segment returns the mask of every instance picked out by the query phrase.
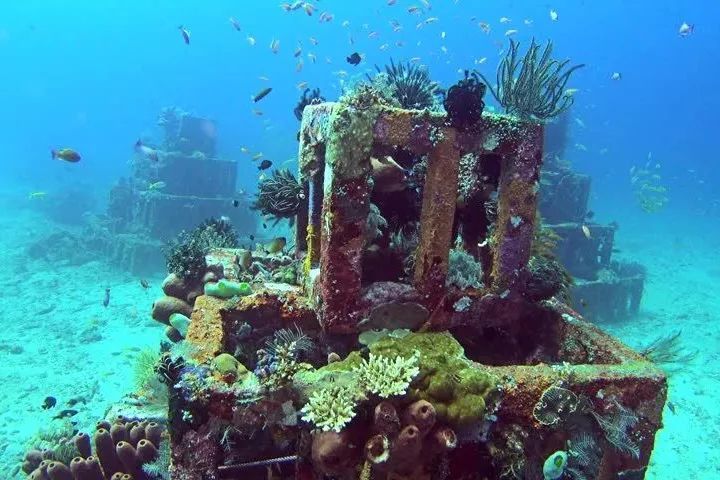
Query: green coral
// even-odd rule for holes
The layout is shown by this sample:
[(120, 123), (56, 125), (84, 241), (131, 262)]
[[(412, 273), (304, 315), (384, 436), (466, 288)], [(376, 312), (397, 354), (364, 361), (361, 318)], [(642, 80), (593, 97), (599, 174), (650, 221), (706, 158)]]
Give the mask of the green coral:
[(367, 360), (363, 359), (361, 365), (352, 370), (357, 374), (360, 388), (366, 392), (372, 393), (382, 398), (388, 398), (394, 396), (404, 395), (413, 379), (419, 372), (417, 365), (419, 359), (416, 351), (410, 358), (403, 358), (399, 356), (392, 358), (370, 354)]
[(409, 389), (408, 394), (411, 400), (424, 399), (433, 404), (440, 418), (452, 425), (460, 426), (483, 420), (486, 409), (486, 405), (498, 385), (498, 380), (480, 366), (474, 364), (465, 357), (463, 348), (450, 333), (413, 333), (402, 338), (385, 338), (371, 345), (369, 350), (374, 354), (392, 358), (398, 356), (407, 358), (419, 352), (419, 374)]
[(312, 393), (307, 404), (301, 410), (303, 420), (312, 423), (318, 428), (324, 431), (334, 431), (339, 432), (354, 418), (357, 404), (355, 395), (351, 389), (343, 386), (331, 386), (326, 388)]

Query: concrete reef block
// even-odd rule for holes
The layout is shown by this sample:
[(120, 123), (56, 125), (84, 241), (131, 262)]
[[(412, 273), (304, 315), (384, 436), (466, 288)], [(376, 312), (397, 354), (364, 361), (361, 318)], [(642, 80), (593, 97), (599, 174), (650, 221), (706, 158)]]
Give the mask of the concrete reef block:
[(448, 128), (439, 131), (440, 139), (430, 154), (423, 195), (420, 223), (420, 241), (416, 255), (416, 266), (414, 278), (415, 287), (424, 295), (425, 305), (432, 310), (443, 293), (448, 269), (448, 259), (453, 233), (453, 222), (448, 220), (454, 217), (457, 197), (459, 153), (455, 145), (455, 130)]
[(221, 311), (226, 305), (225, 299), (204, 295), (197, 298), (191, 316), (191, 320), (187, 334), (186, 339), (194, 348), (194, 359), (202, 363), (208, 362), (223, 351), (225, 340), (225, 331)]

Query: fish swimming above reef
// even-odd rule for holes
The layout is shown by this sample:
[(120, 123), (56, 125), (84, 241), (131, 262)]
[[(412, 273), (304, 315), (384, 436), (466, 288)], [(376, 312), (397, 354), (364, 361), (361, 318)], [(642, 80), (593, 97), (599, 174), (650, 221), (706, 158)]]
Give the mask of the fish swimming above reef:
[(272, 88), (268, 87), (262, 90), (252, 97), (253, 102), (257, 102), (261, 100), (266, 97), (270, 92), (271, 94)]
[(68, 148), (64, 148), (57, 150), (51, 150), (51, 158), (63, 160), (70, 163), (75, 163), (80, 162), (81, 158), (80, 154), (76, 151), (72, 149)]
[(679, 28), (678, 33), (679, 36), (683, 37), (687, 37), (694, 33), (694, 25), (692, 24), (688, 24), (687, 22), (683, 22)]
[(178, 28), (181, 33), (182, 36), (185, 44), (188, 45), (190, 44), (190, 32), (182, 25), (181, 24)]
[(258, 165), (258, 170), (265, 170), (271, 167), (272, 165), (272, 161), (265, 159)]
[(407, 188), (407, 178), (404, 169), (389, 156), (379, 158), (371, 157), (372, 178), (374, 183), (373, 190), (379, 192), (387, 193), (401, 191)]
[(42, 405), (42, 409), (47, 410), (55, 407), (57, 403), (57, 401), (55, 397), (51, 396), (47, 396), (44, 400)]
[(134, 148), (136, 152), (137, 152), (143, 156), (154, 161), (158, 161), (159, 157), (158, 155), (158, 151), (143, 144), (139, 138), (135, 144)]
[(278, 237), (265, 244), (264, 249), (266, 253), (273, 254), (281, 252), (286, 246), (287, 242), (285, 237)]
[(233, 28), (237, 31), (241, 31), (241, 26), (237, 20), (233, 17), (230, 17), (229, 20)]
[(157, 191), (162, 189), (166, 187), (167, 186), (166, 182), (162, 181), (158, 181), (148, 185), (148, 190), (151, 191)]
[(350, 56), (346, 57), (346, 61), (350, 64), (356, 66), (362, 61), (362, 58), (360, 54), (356, 52), (355, 52), (350, 55)]
[(149, 283), (148, 281), (144, 279), (140, 279), (140, 285), (141, 285), (143, 289), (149, 289), (150, 287)]
[(31, 192), (28, 196), (29, 199), (44, 199), (47, 195), (47, 193), (43, 191), (40, 191), (36, 192)]
[(110, 302), (110, 288), (106, 288), (105, 290), (105, 294), (102, 303), (104, 307), (108, 307), (108, 306)]
[(69, 418), (76, 415), (78, 412), (79, 414), (78, 410), (70, 409), (65, 409), (61, 411), (56, 415), (51, 418), (56, 419), (60, 419)]

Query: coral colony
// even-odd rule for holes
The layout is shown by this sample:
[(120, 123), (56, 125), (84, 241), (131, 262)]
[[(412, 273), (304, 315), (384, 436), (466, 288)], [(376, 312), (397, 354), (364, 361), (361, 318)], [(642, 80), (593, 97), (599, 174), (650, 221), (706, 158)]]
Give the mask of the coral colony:
[[(266, 216), (293, 224), (295, 237), (242, 247), (229, 224), (214, 218), (181, 235), (166, 247), (168, 274), (151, 316), (165, 327), (168, 342), (150, 364), (155, 381), (143, 380), (144, 390), (163, 389), (166, 396), (146, 394), (167, 403), (166, 427), (140, 420), (121, 418), (111, 424), (101, 423), (92, 438), (82, 432), (51, 450), (30, 450), (22, 469), (37, 479), (365, 479), (546, 479), (641, 478), (650, 456), (666, 396), (666, 377), (654, 364), (594, 327), (564, 303), (572, 281), (553, 251), (561, 237), (541, 227), (537, 213), (544, 128), (542, 121), (561, 113), (572, 101), (559, 94), (577, 66), (567, 70), (533, 42), (523, 59), (514, 42), (498, 70), (498, 85), (485, 85), (477, 72), (469, 72), (441, 98), (427, 72), (411, 65), (393, 64), (332, 102), (319, 101), (319, 91), (302, 97), (298, 173), (279, 169), (262, 181), (253, 207)], [(483, 113), (485, 88), (498, 97), (508, 114)], [(168, 110), (166, 123), (173, 126), (177, 116)]]

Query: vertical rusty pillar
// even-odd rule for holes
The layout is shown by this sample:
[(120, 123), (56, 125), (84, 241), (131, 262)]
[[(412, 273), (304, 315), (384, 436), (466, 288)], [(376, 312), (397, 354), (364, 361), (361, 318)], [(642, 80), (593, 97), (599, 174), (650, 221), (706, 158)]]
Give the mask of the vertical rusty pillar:
[(308, 269), (317, 267), (319, 262), (320, 254), (320, 239), (322, 216), (323, 192), (324, 162), (322, 163), (319, 171), (315, 172), (310, 182), (308, 195), (309, 199), (309, 222), (306, 229), (307, 257), (306, 260)]
[(523, 283), (523, 270), (529, 260), (535, 227), (539, 178), (543, 145), (543, 127), (538, 124), (526, 124), (515, 137), (509, 153), (503, 156), (498, 192), (498, 215), (495, 235), (496, 243), (493, 262), (492, 285), (497, 292), (515, 292), (521, 288)]
[(324, 199), (322, 209), (320, 271), (321, 323), (326, 331), (335, 334), (345, 334), (354, 332), (360, 319), (358, 306), (361, 290), (362, 273), (361, 260), (366, 241), (365, 236), (370, 200), (370, 156), (373, 143), (372, 129), (377, 114), (373, 109), (363, 110), (343, 105), (334, 112), (330, 120), (325, 157), (324, 188)]
[(420, 240), (416, 256), (414, 282), (417, 289), (423, 294), (428, 307), (433, 308), (445, 292), (445, 281), (447, 276), (449, 252), (452, 241), (453, 222), (456, 208), (458, 183), (459, 151), (455, 143), (456, 133), (454, 129), (445, 127), (441, 131), (441, 138), (430, 153), (423, 194), (420, 224)]
[(300, 175), (300, 182), (302, 183), (305, 196), (304, 200), (300, 202), (298, 212), (296, 216), (295, 229), (294, 233), (295, 241), (295, 254), (298, 259), (302, 254), (308, 250), (306, 235), (308, 227), (309, 203), (308, 196), (309, 184), (310, 182), (302, 179), (302, 175)]

